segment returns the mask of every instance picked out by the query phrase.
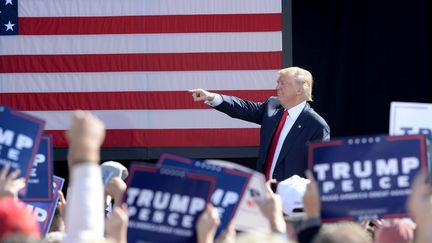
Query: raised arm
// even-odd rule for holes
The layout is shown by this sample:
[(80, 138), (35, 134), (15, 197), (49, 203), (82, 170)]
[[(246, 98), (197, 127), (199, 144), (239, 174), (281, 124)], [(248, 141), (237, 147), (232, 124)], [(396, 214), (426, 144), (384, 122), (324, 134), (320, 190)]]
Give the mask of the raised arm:
[(88, 240), (99, 240), (104, 238), (104, 227), (103, 188), (101, 170), (99, 166), (100, 152), (100, 147), (104, 139), (105, 133), (105, 129), (102, 122), (88, 112), (78, 111), (74, 115), (71, 127), (67, 133), (67, 137), (69, 144), (69, 149), (68, 160), (70, 175), (70, 184), (68, 192), (68, 199), (65, 222), (66, 226), (66, 234), (65, 243), (80, 242)]
[(234, 96), (223, 95), (215, 93), (210, 92), (206, 90), (200, 89), (194, 89), (189, 91), (192, 95), (194, 102), (204, 102), (219, 111), (223, 112), (231, 117), (255, 123), (261, 124), (263, 112), (266, 103), (248, 101)]

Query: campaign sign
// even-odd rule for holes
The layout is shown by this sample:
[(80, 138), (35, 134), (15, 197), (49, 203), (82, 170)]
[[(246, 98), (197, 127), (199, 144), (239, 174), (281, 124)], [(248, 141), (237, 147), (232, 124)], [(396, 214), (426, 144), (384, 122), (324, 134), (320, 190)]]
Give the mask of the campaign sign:
[(28, 183), (28, 189), (26, 195), (22, 199), (26, 201), (48, 202), (52, 201), (53, 191), (52, 187), (53, 165), (53, 150), (52, 139), (51, 135), (43, 134), (40, 143), (39, 148), (34, 160), (30, 176)]
[(39, 224), (41, 235), (44, 236), (46, 235), (50, 228), (52, 221), (57, 205), (59, 198), (59, 193), (62, 189), (65, 181), (63, 178), (57, 176), (53, 176), (53, 192), (52, 190), (53, 196), (53, 200), (50, 202), (38, 202), (32, 201), (30, 202), (24, 201), (27, 205), (34, 213)]
[(403, 102), (391, 102), (390, 116), (389, 135), (403, 135), (422, 134), (432, 136), (432, 104), (423, 103)]
[[(10, 164), (11, 170), (20, 169), (21, 171), (21, 176), (25, 177), (27, 183), (30, 176), (33, 161), (38, 148), (40, 139), (45, 122), (44, 121), (21, 112), (14, 110), (0, 104), (0, 169), (2, 169), (5, 164)], [(26, 191), (27, 185), (24, 191)]]
[(227, 227), (234, 216), (246, 189), (251, 176), (251, 174), (232, 169), (222, 167), (217, 165), (206, 163), (202, 161), (186, 158), (170, 154), (165, 154), (160, 157), (158, 164), (159, 167), (170, 166), (182, 167), (196, 172), (214, 176), (216, 179), (216, 188), (212, 196), (211, 201), (218, 211), (220, 219), (220, 224), (216, 233), (216, 237)]
[(196, 238), (195, 225), (198, 218), (205, 208), (215, 187), (215, 181), (214, 177), (190, 172), (186, 170), (177, 168), (156, 168), (143, 165), (132, 165), (130, 169), (130, 174), (127, 181), (128, 187), (124, 200), (128, 206), (129, 221), (127, 237), (129, 243), (140, 242), (195, 242)]
[[(403, 135), (422, 134), (426, 136), (427, 154), (428, 168), (431, 168), (432, 162), (432, 104), (430, 103), (399, 102), (391, 102), (390, 114), (389, 135)], [(430, 171), (430, 176), (432, 176), (432, 171)]]
[(421, 170), (426, 170), (426, 162), (425, 139), (423, 135), (411, 135), (407, 136), (383, 136), (353, 137), (325, 142), (311, 144), (309, 150), (309, 168), (314, 174), (319, 188), (322, 207), (321, 216), (324, 222), (344, 220), (364, 220), (384, 218), (406, 217), (406, 201), (411, 191), (411, 182)]
[(252, 175), (250, 179), (245, 193), (244, 193), (239, 206), (233, 220), (234, 220), (235, 228), (236, 230), (248, 232), (256, 232), (271, 233), (271, 229), (270, 224), (266, 217), (263, 214), (256, 202), (257, 199), (265, 199), (268, 195), (268, 191), (266, 183), (265, 176), (261, 173), (241, 165), (231, 162), (219, 160), (205, 160), (204, 162), (209, 164), (216, 165), (222, 167), (236, 170), (251, 174)]

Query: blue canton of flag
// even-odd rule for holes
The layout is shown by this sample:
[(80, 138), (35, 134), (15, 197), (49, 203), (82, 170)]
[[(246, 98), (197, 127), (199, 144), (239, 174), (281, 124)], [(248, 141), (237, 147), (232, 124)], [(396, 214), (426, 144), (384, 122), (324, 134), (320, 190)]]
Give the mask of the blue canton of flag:
[(18, 33), (18, 0), (1, 0), (0, 3), (0, 35), (17, 35)]

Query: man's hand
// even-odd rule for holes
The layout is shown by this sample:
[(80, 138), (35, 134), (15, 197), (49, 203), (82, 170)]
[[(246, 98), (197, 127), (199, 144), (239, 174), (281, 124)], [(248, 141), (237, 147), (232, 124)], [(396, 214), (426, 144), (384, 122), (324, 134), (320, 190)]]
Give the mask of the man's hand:
[(202, 212), (198, 220), (196, 225), (197, 237), (197, 242), (200, 243), (212, 243), (218, 226), (219, 226), (220, 222), (219, 216), (216, 208), (214, 208), (211, 204), (207, 204), (207, 205), (206, 209)]
[(236, 233), (234, 221), (233, 219), (228, 225), (227, 227), (219, 236), (215, 241), (215, 243), (235, 243), (236, 241)]
[(115, 204), (113, 205), (118, 206), (121, 204), (121, 200), (124, 192), (126, 191), (127, 187), (126, 183), (119, 177), (114, 177), (109, 180), (109, 181), (105, 186), (105, 194), (111, 196), (113, 199)]
[(432, 189), (431, 185), (427, 181), (427, 175), (425, 171), (415, 178), (412, 187), (411, 194), (408, 199), (407, 206), (409, 212), (414, 219), (416, 225), (416, 238), (415, 243), (429, 243), (432, 238), (432, 231), (430, 230), (432, 223)]
[(10, 196), (16, 198), (18, 193), (21, 189), (25, 187), (25, 178), (17, 178), (20, 173), (20, 169), (17, 169), (8, 175), (8, 173), (10, 169), (10, 164), (6, 164), (3, 168), (0, 173), (0, 198), (6, 196)]
[(193, 89), (188, 91), (192, 93), (193, 100), (196, 102), (201, 101), (213, 101), (215, 94), (205, 90), (201, 89)]
[(104, 140), (105, 136), (105, 127), (103, 123), (99, 119), (88, 112), (82, 111), (76, 111), (74, 115), (70, 129), (67, 131), (66, 136), (69, 143), (68, 162), (70, 167), (78, 163), (86, 162), (98, 164), (100, 157), (100, 147)]
[(412, 188), (411, 194), (407, 203), (407, 207), (409, 212), (419, 226), (422, 225), (427, 225), (428, 223), (432, 223), (432, 188), (427, 181), (427, 177), (426, 173), (422, 173), (417, 176), (413, 183)]
[(106, 221), (105, 228), (105, 232), (106, 236), (110, 237), (115, 240), (116, 243), (127, 243), (127, 237), (128, 215), (128, 209), (127, 205), (124, 203), (119, 206), (117, 206), (113, 208), (113, 212), (110, 218)]
[(270, 185), (271, 181), (267, 181), (267, 188), (268, 192), (264, 199), (256, 199), (256, 202), (264, 216), (268, 219), (272, 229), (272, 231), (282, 233), (286, 233), (286, 224), (284, 218), (283, 219), (282, 202), (280, 196), (272, 192)]
[(59, 199), (57, 204), (57, 208), (59, 211), (60, 215), (62, 218), (63, 220), (65, 217), (65, 211), (67, 206), (67, 202), (62, 191), (60, 191), (58, 192), (59, 196)]
[(306, 176), (309, 181), (310, 181), (306, 188), (306, 190), (303, 197), (303, 201), (304, 211), (306, 214), (308, 218), (320, 218), (320, 213), (321, 207), (320, 200), (317, 183), (316, 182), (314, 177), (312, 173), (308, 170), (307, 172), (306, 170)]

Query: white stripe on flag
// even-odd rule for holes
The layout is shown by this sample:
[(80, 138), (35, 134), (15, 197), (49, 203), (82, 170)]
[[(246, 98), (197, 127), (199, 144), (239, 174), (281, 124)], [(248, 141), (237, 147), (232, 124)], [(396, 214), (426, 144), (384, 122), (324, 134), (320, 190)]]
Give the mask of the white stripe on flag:
[[(222, 113), (212, 109), (195, 109), (193, 110), (92, 110), (91, 112), (100, 118), (104, 122), (107, 129), (182, 129), (205, 128), (255, 128), (260, 127), (256, 124), (236, 119), (233, 119)], [(45, 128), (47, 130), (65, 130), (69, 127), (73, 111), (27, 111), (27, 113), (43, 119), (47, 122)]]
[(20, 9), (19, 13), (20, 17), (50, 17), (73, 16), (122, 16), (145, 15), (180, 15), (203, 14), (236, 14), (259, 13), (281, 13), (281, 0), (182, 0), (178, 1), (168, 0), (72, 0), (19, 0)]
[(0, 48), (0, 55), (35, 55), (42, 54), (46, 55), (59, 54), (113, 54), (136, 53), (186, 53), (209, 52), (257, 52), (278, 51), (282, 51), (282, 33), (280, 32), (255, 32), (233, 33), (201, 33), (179, 34), (140, 34), (130, 35), (126, 34), (112, 35), (79, 35), (57, 36), (10, 36), (7, 38), (0, 38), (0, 45), (8, 48)]
[(276, 70), (268, 70), (254, 71), (192, 71), (170, 72), (117, 72), (107, 73), (103, 72), (91, 73), (28, 73), (0, 74), (0, 89), (2, 93), (22, 93), (45, 92), (105, 92), (128, 91), (183, 91), (199, 87), (210, 90), (263, 90), (274, 89), (277, 76)]

